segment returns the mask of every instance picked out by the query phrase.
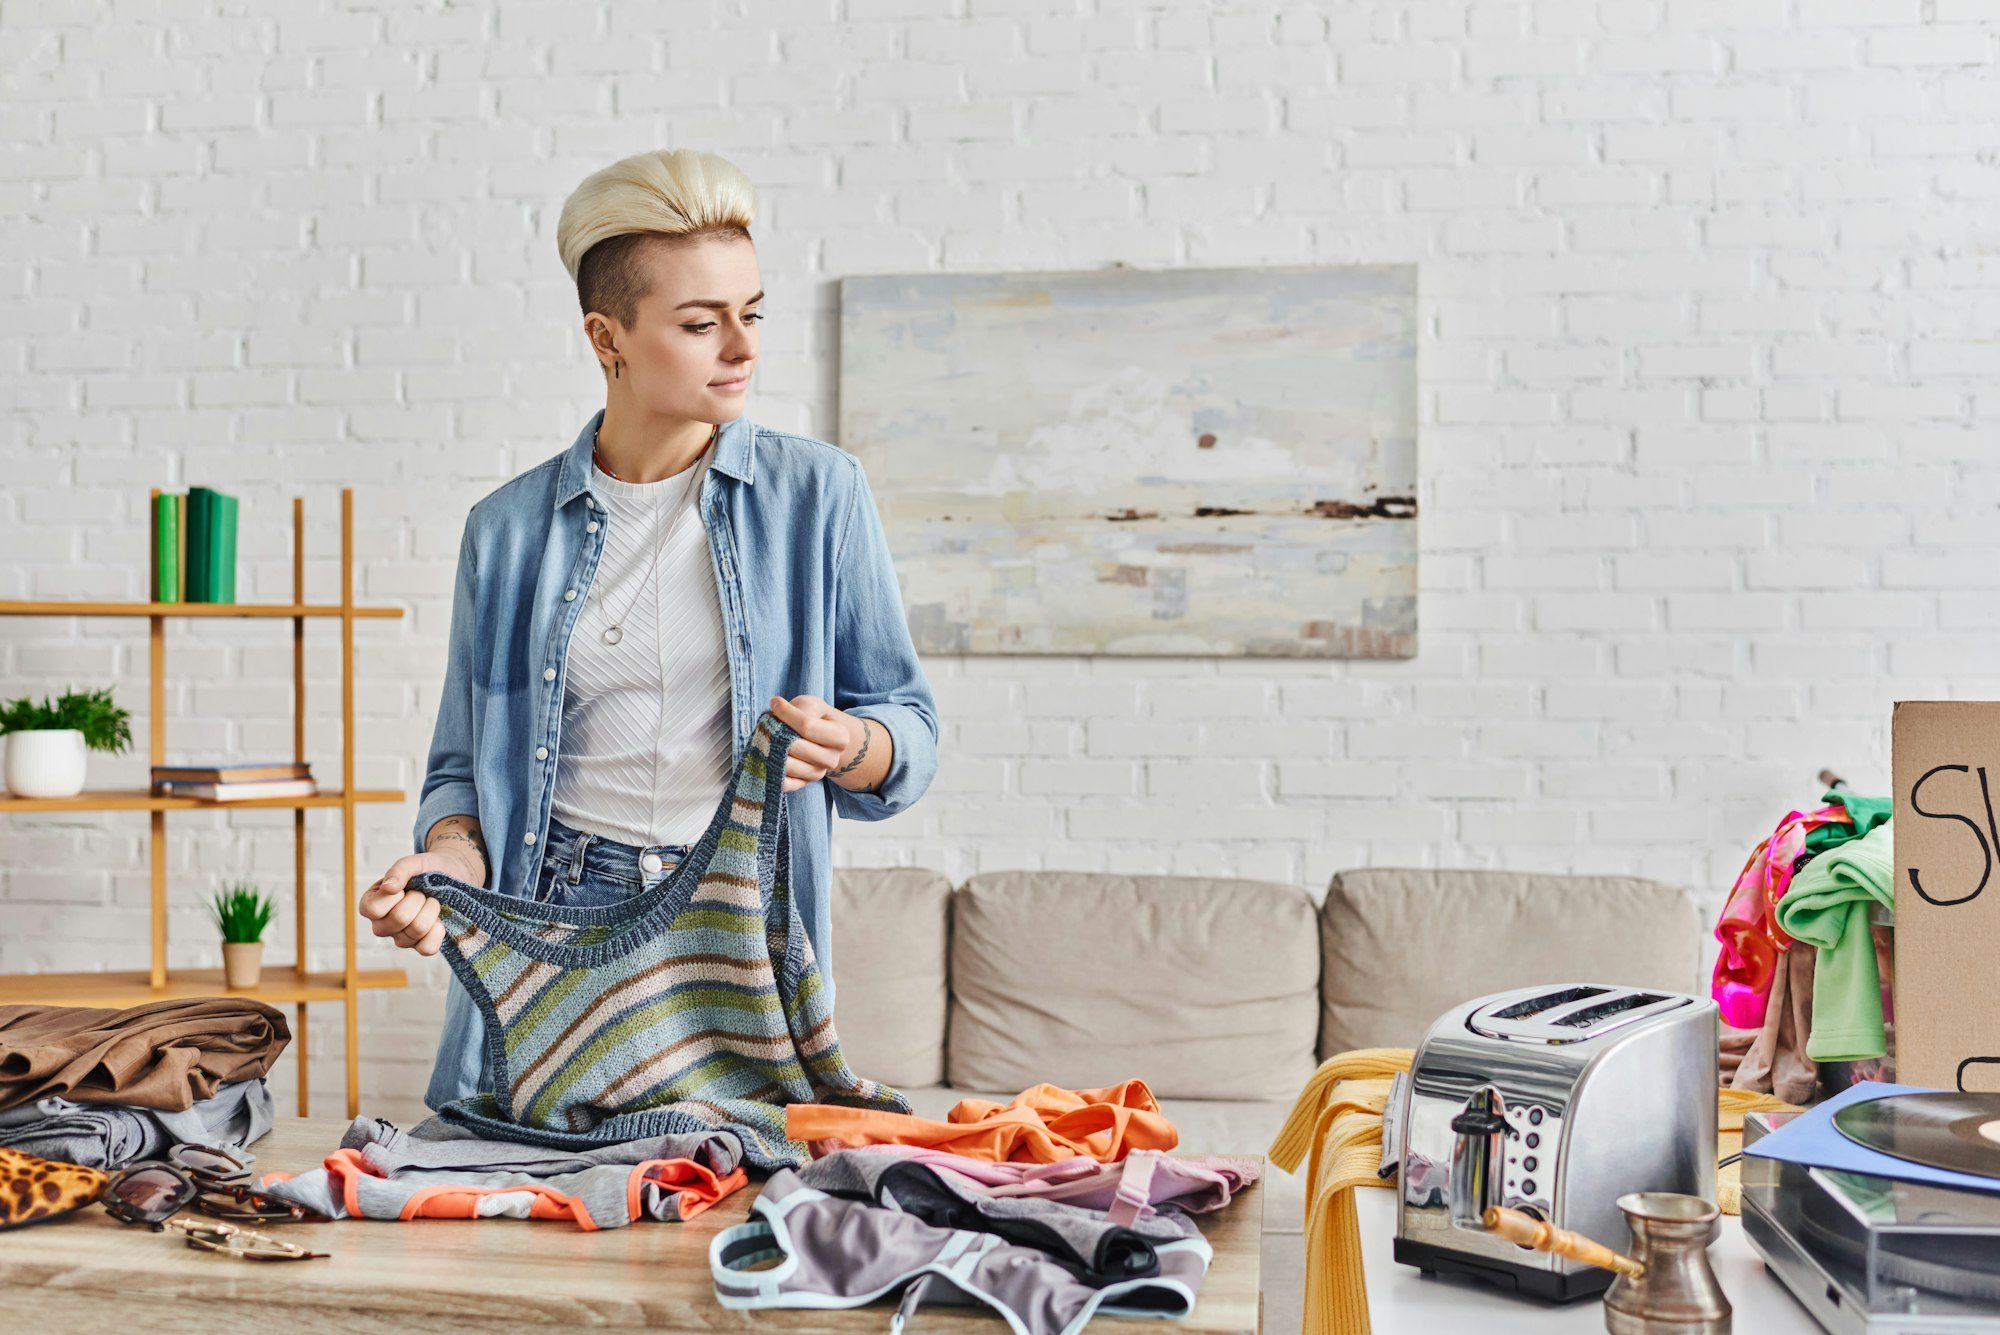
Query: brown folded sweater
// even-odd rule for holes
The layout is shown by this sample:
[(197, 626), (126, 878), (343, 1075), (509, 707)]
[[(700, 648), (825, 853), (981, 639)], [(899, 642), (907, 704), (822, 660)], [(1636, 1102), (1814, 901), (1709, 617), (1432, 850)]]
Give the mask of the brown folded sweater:
[(116, 1104), (166, 1111), (185, 1111), (197, 1100), (212, 1097), (221, 1083), (266, 1075), (292, 1037), (283, 1014), (274, 1006), (248, 998), (206, 997), (153, 1002), (125, 1009), (20, 1005), (0, 1005), (0, 1111), (51, 1095), (86, 1104)]

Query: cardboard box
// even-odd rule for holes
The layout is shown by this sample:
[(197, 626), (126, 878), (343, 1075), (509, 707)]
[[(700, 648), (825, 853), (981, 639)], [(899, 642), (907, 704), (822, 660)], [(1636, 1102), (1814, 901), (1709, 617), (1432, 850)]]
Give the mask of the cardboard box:
[(2000, 701), (1897, 703), (1892, 722), (1895, 860), (1895, 958), (1894, 962), (1895, 1078), (1901, 1083), (1975, 1092), (2000, 1092), (2000, 893)]

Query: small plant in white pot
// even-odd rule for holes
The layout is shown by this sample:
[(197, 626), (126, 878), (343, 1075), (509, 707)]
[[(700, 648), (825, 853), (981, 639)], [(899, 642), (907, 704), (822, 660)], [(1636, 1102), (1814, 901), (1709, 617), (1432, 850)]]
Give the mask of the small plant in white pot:
[(210, 908), (223, 940), (225, 983), (228, 988), (254, 988), (259, 982), (263, 948), (262, 935), (274, 913), (274, 903), (250, 884), (237, 883), (213, 896)]
[(85, 783), (86, 749), (117, 753), (130, 747), (129, 713), (113, 704), (109, 687), (96, 692), (67, 692), (52, 704), (45, 696), (39, 704), (25, 697), (0, 706), (0, 733), (6, 736), (5, 784), (13, 796), (32, 798), (63, 798), (78, 795)]

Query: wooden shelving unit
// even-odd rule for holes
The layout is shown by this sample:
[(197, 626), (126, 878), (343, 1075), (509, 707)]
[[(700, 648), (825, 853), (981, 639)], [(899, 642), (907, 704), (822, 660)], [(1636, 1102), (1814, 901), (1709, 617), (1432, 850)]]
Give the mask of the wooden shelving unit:
[[(355, 606), (353, 599), (354, 552), (352, 490), (341, 489), (340, 602), (311, 605), (304, 600), (304, 499), (293, 498), (293, 592), (287, 604), (223, 604), (136, 602), (0, 601), (0, 616), (145, 618), (150, 624), (150, 765), (165, 764), (166, 621), (176, 618), (283, 618), (292, 621), (295, 759), (305, 760), (306, 622), (313, 619), (338, 620), (341, 652), (341, 785), (309, 797), (221, 803), (155, 796), (149, 790), (99, 789), (56, 800), (0, 796), (0, 812), (144, 811), (151, 815), (151, 966), (140, 971), (0, 975), (0, 1004), (44, 1004), (125, 1007), (156, 1000), (215, 995), (239, 995), (296, 1007), (293, 1042), (298, 1064), (298, 1113), (309, 1116), (307, 1003), (339, 1001), (344, 1006), (347, 1116), (359, 1113), (358, 995), (363, 989), (404, 987), (408, 982), (402, 969), (357, 970), (355, 809), (360, 803), (403, 802), (403, 791), (356, 788), (354, 766), (354, 622), (364, 618), (400, 618), (401, 608)], [(266, 965), (256, 988), (226, 989), (220, 969), (167, 970), (167, 888), (166, 815), (169, 811), (284, 808), (294, 810), (294, 964)], [(343, 968), (336, 972), (307, 972), (306, 810), (331, 808), (341, 811)]]

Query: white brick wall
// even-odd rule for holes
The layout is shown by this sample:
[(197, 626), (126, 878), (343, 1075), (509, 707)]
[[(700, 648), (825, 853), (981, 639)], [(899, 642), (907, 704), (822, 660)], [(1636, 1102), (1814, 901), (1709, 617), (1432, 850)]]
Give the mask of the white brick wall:
[[(313, 596), (333, 595), (336, 486), (356, 486), (362, 597), (413, 609), (360, 631), (361, 780), (416, 789), (435, 696), (457, 526), (471, 500), (565, 445), (601, 398), (551, 237), (562, 196), (591, 168), (640, 148), (691, 144), (728, 154), (759, 182), (769, 323), (753, 417), (784, 429), (833, 433), (835, 281), (847, 272), (1415, 261), (1422, 266), (1422, 654), (1414, 663), (983, 659), (930, 663), (946, 727), (937, 785), (905, 818), (838, 829), (839, 862), (1236, 873), (1322, 884), (1335, 869), (1368, 862), (1644, 872), (1718, 894), (1748, 847), (1829, 763), (1873, 790), (1887, 784), (1887, 708), (1895, 697), (2000, 694), (2000, 574), (1995, 574), (2000, 267), (1990, 256), (2000, 130), (1995, 0), (1384, 0), (1319, 7), (1014, 0), (773, 0), (742, 21), (690, 4), (327, 7), (271, 0), (223, 15), (154, 0), (16, 0), (0, 12), (0, 597), (139, 596), (146, 487), (215, 483), (244, 497), (244, 597), (285, 594), (288, 497), (308, 496)], [(0, 969), (143, 964), (146, 826), (134, 816), (0, 821)], [(181, 622), (170, 630), (172, 748), (282, 751), (288, 647), (275, 627)], [(286, 879), (288, 817), (208, 814), (172, 819), (176, 963), (209, 956), (196, 896), (227, 874)], [(0, 638), (0, 694), (111, 681), (143, 708), (144, 644), (134, 625), (9, 622)], [(386, 1110), (421, 1089), (443, 976), (433, 961), (410, 993), (370, 996), (367, 1088)], [(329, 780), (338, 755), (331, 634), (314, 628), (312, 753)], [(316, 965), (336, 964), (333, 822), (313, 815)], [(369, 876), (404, 849), (409, 808), (367, 811), (359, 848)], [(319, 1088), (336, 1091), (337, 1010), (315, 1020)], [(97, 762), (97, 781), (141, 782), (143, 755)]]

